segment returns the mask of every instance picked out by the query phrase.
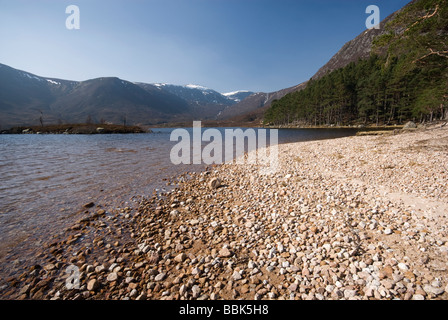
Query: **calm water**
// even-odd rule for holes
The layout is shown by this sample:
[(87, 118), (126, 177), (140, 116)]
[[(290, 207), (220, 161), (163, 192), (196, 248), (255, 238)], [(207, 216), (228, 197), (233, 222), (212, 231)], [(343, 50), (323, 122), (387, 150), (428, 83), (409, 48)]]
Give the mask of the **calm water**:
[[(186, 171), (200, 171), (204, 166), (172, 165), (170, 159), (170, 150), (177, 142), (170, 142), (171, 129), (155, 129), (152, 134), (98, 135), (0, 135), (0, 266), (12, 257), (17, 258), (22, 250), (39, 244), (38, 240), (60, 231), (73, 223), (83, 204), (92, 201), (96, 204), (123, 206), (134, 196), (152, 195), (155, 189), (162, 191), (166, 184), (163, 180)], [(315, 130), (280, 129), (279, 134), (279, 143), (332, 138), (353, 135), (355, 130)]]

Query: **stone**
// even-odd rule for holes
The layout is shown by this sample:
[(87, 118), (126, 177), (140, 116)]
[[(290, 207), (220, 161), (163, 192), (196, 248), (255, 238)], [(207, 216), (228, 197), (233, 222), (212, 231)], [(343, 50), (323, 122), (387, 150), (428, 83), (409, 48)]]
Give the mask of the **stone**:
[(148, 263), (152, 265), (157, 263), (158, 262), (160, 258), (158, 253), (154, 251), (151, 251), (147, 254), (148, 258)]
[(347, 289), (345, 290), (344, 291), (344, 297), (347, 299), (351, 298), (356, 296), (357, 292), (358, 291), (354, 290)]
[(95, 272), (100, 273), (106, 269), (104, 265), (100, 265), (95, 267)]
[(97, 279), (94, 279), (90, 280), (87, 284), (87, 290), (90, 291), (96, 291), (99, 287), (99, 283)]
[(404, 274), (405, 278), (412, 280), (415, 279), (415, 274), (411, 271), (406, 271)]
[(330, 293), (334, 291), (335, 287), (334, 285), (330, 285), (330, 284), (326, 286), (325, 289), (326, 292)]
[(379, 278), (382, 279), (386, 278), (387, 277), (392, 277), (393, 272), (393, 268), (389, 265), (387, 265), (379, 271)]
[(188, 256), (184, 253), (181, 253), (177, 255), (174, 259), (174, 261), (178, 262), (179, 263), (183, 262), (187, 257)]
[(445, 291), (444, 288), (438, 288), (428, 284), (423, 286), (423, 290), (428, 294), (432, 295), (437, 296), (441, 294)]
[(45, 270), (50, 271), (55, 269), (57, 267), (53, 264), (51, 263), (47, 265), (44, 267)]
[(221, 180), (218, 178), (212, 178), (209, 182), (209, 187), (212, 189), (216, 189), (221, 186)]
[(228, 248), (226, 247), (224, 248), (223, 248), (218, 252), (220, 253), (218, 253), (220, 257), (230, 257), (232, 254)]
[(242, 286), (241, 289), (241, 293), (244, 294), (248, 293), (250, 290), (249, 285), (246, 284)]
[(137, 296), (135, 300), (140, 300), (138, 301), (142, 300), (145, 300), (147, 296), (146, 295), (145, 293), (142, 293), (138, 296)]
[(408, 271), (409, 269), (409, 267), (404, 263), (399, 263), (398, 266), (399, 269), (403, 271)]
[(412, 121), (407, 122), (404, 126), (403, 129), (413, 129), (417, 128), (417, 125)]
[(242, 279), (242, 277), (240, 273), (241, 272), (235, 271), (234, 272), (232, 275), (232, 279), (236, 281)]
[(199, 297), (201, 290), (199, 286), (198, 285), (194, 285), (192, 288), (192, 292), (193, 298), (195, 298)]
[(118, 274), (115, 272), (110, 273), (107, 277), (107, 281), (112, 282), (117, 280), (118, 278)]
[(292, 283), (288, 288), (289, 291), (291, 292), (295, 292), (297, 290), (298, 286), (296, 283)]
[(23, 287), (22, 288), (19, 292), (19, 296), (23, 295), (27, 295), (29, 292), (31, 288), (31, 286), (32, 285), (28, 284)]
[(164, 272), (160, 273), (154, 278), (154, 282), (155, 280), (156, 282), (164, 280), (166, 276), (166, 273), (162, 273)]
[(194, 267), (191, 272), (192, 275), (198, 275), (202, 272), (201, 271), (198, 267)]
[(82, 206), (85, 208), (90, 208), (94, 206), (95, 205), (94, 202), (89, 202), (85, 204)]

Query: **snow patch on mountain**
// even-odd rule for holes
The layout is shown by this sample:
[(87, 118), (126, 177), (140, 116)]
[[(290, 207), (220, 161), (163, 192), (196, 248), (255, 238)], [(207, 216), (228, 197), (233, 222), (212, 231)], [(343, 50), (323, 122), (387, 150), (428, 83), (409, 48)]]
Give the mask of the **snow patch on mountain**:
[(192, 84), (188, 84), (184, 86), (184, 87), (192, 89), (206, 90), (210, 90), (209, 88), (199, 85)]
[(250, 92), (247, 90), (237, 90), (239, 91), (235, 91), (226, 93), (222, 93), (222, 95), (227, 96), (232, 96), (236, 94), (241, 93)]
[(60, 83), (49, 79), (46, 79), (47, 82), (57, 85), (60, 85)]
[(40, 78), (25, 72), (20, 73), (24, 76), (25, 76), (31, 79), (35, 79), (39, 81), (42, 81), (42, 79)]

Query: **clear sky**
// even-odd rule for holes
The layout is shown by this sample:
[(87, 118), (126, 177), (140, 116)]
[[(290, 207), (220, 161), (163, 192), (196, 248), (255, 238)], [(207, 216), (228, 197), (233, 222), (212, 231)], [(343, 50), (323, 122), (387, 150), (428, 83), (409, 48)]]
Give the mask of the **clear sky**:
[[(377, 5), (380, 9), (380, 20), (407, 4), (411, 0), (125, 0), (0, 0), (0, 63), (42, 76), (80, 81), (105, 76), (114, 76), (134, 82), (185, 84), (198, 84), (223, 92), (245, 90), (271, 92), (298, 84), (308, 79), (338, 51), (344, 44), (366, 29), (365, 22), (368, 16), (365, 12), (368, 5)], [(70, 5), (78, 5), (80, 12), (80, 30), (70, 30), (66, 28), (66, 8)]]

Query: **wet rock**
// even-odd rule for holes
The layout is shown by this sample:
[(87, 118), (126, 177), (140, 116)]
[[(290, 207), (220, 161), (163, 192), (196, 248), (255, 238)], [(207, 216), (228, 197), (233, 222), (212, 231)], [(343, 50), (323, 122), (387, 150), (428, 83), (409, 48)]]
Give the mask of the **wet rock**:
[[(97, 279), (94, 279), (90, 280), (87, 284), (87, 290), (90, 291), (96, 291), (99, 287), (99, 283)], [(112, 280), (112, 277), (111, 278)]]
[(154, 281), (158, 281), (156, 282), (164, 280), (166, 276), (166, 273), (162, 273), (164, 272), (160, 273), (154, 278)]
[(90, 202), (86, 203), (82, 206), (85, 208), (90, 208), (94, 206), (95, 205), (94, 202)]

